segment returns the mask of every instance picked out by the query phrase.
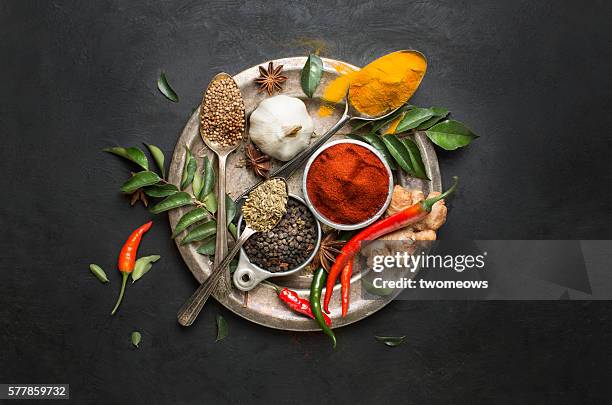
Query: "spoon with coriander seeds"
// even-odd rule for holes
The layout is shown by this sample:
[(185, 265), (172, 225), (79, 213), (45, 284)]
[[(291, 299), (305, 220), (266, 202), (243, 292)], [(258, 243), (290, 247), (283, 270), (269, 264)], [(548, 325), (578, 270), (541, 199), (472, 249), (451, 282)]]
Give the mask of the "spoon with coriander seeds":
[(259, 232), (269, 232), (278, 224), (287, 211), (288, 195), (288, 187), (285, 179), (274, 178), (265, 181), (249, 193), (242, 207), (242, 213), (246, 225), (235, 244), (229, 253), (223, 257), (219, 265), (214, 266), (210, 275), (180, 309), (178, 313), (178, 322), (184, 326), (190, 326), (195, 320), (209, 297), (232, 260), (240, 250), (241, 246), (253, 235)]
[[(216, 234), (216, 242), (214, 266), (219, 266), (221, 258), (225, 256), (228, 250), (227, 243), (226, 190), (226, 164), (227, 158), (233, 151), (237, 149), (242, 141), (245, 128), (245, 106), (239, 88), (231, 76), (226, 73), (218, 73), (210, 82), (204, 94), (200, 109), (200, 134), (205, 144), (218, 156), (217, 203), (216, 221), (217, 225)], [(225, 272), (219, 287), (219, 292), (224, 295), (231, 289), (229, 267)]]

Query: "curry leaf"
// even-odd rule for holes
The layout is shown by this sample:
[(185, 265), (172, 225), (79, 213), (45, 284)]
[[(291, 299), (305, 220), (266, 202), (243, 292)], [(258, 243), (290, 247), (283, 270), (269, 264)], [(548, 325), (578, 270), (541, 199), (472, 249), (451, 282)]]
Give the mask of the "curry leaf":
[(431, 107), (431, 109), (434, 114), (434, 116), (420, 124), (416, 129), (419, 130), (424, 130), (428, 129), (440, 121), (447, 117), (450, 112), (447, 109), (439, 107)]
[(163, 178), (165, 178), (165, 171), (164, 164), (165, 158), (163, 153), (160, 148), (152, 144), (145, 144), (149, 150), (160, 171), (162, 179)]
[(310, 54), (301, 72), (301, 85), (302, 89), (306, 95), (310, 98), (312, 98), (320, 82), (323, 72), (323, 63), (320, 57), (314, 54)]
[(205, 155), (203, 162), (203, 185), (200, 194), (197, 196), (199, 200), (203, 200), (206, 196), (212, 192), (214, 187), (215, 181), (215, 172), (210, 159)]
[(210, 220), (190, 230), (183, 240), (181, 242), (181, 246), (192, 242), (199, 241), (203, 240), (216, 233), (216, 221)]
[(391, 170), (395, 170), (397, 167), (389, 151), (379, 136), (374, 133), (362, 134), (362, 138), (376, 149), (383, 154), (387, 163), (391, 169)]
[(159, 176), (155, 173), (150, 171), (142, 171), (135, 174), (127, 181), (121, 186), (121, 191), (128, 194), (132, 193), (140, 188), (153, 185), (159, 182), (160, 180)]
[(216, 240), (215, 236), (211, 236), (202, 243), (196, 250), (199, 254), (210, 256), (215, 254), (216, 244)]
[(103, 269), (99, 266), (95, 264), (90, 264), (89, 267), (90, 271), (93, 273), (96, 278), (103, 283), (108, 283), (109, 281), (107, 276)]
[(160, 259), (161, 256), (157, 255), (148, 256), (142, 257), (136, 260), (133, 272), (131, 273), (132, 283), (136, 281), (146, 274), (152, 267), (153, 263)]
[(413, 170), (414, 170), (414, 176), (418, 178), (425, 179), (429, 180), (426, 171), (424, 163), (423, 163), (420, 151), (416, 143), (412, 139), (408, 138), (403, 138), (402, 142), (408, 151)]
[(229, 194), (226, 194), (226, 210), (227, 224), (229, 225), (233, 220), (236, 214), (236, 205), (233, 200)]
[(375, 336), (375, 339), (380, 342), (384, 343), (386, 346), (393, 347), (399, 346), (403, 342), (406, 337), (407, 336)]
[(206, 210), (200, 207), (198, 207), (183, 215), (179, 220), (176, 226), (172, 235), (172, 238), (174, 238), (184, 230), (193, 224), (208, 218), (208, 214)]
[(390, 134), (381, 136), (383, 141), (390, 153), (401, 168), (406, 172), (411, 175), (415, 175), (411, 162), (410, 155), (403, 143), (398, 139), (396, 135)]
[(229, 330), (228, 325), (226, 321), (222, 316), (218, 314), (216, 317), (217, 327), (217, 335), (216, 342), (220, 341), (228, 336)]
[(125, 148), (121, 147), (104, 148), (103, 151), (122, 157), (135, 163), (144, 169), (148, 171), (148, 161), (143, 151), (138, 148), (134, 147)]
[(169, 196), (174, 194), (178, 192), (178, 188), (172, 184), (166, 183), (168, 184), (158, 184), (146, 187), (143, 189), (146, 195), (152, 197), (160, 198)]
[(446, 120), (437, 124), (425, 132), (426, 134), (433, 143), (446, 150), (452, 150), (469, 145), (477, 136), (468, 129), (465, 125), (458, 121), (454, 120)]
[(193, 204), (191, 195), (185, 192), (176, 192), (176, 193), (167, 197), (163, 200), (148, 210), (154, 214), (158, 214), (172, 209), (187, 205)]
[(134, 347), (138, 348), (142, 338), (141, 333), (137, 331), (133, 331), (131, 335), (131, 342)]
[(199, 196), (203, 186), (203, 179), (201, 174), (196, 170), (196, 171), (193, 178), (192, 184), (192, 188), (194, 196)]
[(168, 82), (167, 78), (164, 72), (161, 72), (160, 76), (157, 81), (157, 86), (160, 92), (169, 100), (174, 102), (178, 102), (179, 100), (178, 96)]
[(191, 152), (188, 146), (185, 146), (185, 161), (183, 169), (182, 178), (180, 186), (181, 190), (184, 190), (193, 180), (194, 175), (197, 168), (197, 164), (195, 158)]
[(363, 142), (365, 142), (365, 141), (361, 135), (353, 133), (350, 133), (346, 135), (347, 138)]
[(218, 204), (216, 196), (213, 192), (212, 192), (205, 196), (205, 197), (203, 201), (205, 207), (211, 214), (215, 214), (217, 210), (217, 206)]
[(231, 233), (235, 240), (236, 238), (237, 240), (237, 231), (236, 224), (232, 223), (231, 222), (228, 226), (228, 229), (230, 233)]
[(406, 112), (397, 127), (394, 133), (400, 133), (418, 127), (422, 123), (430, 119), (435, 115), (434, 111), (430, 108), (421, 108), (417, 107), (410, 110)]

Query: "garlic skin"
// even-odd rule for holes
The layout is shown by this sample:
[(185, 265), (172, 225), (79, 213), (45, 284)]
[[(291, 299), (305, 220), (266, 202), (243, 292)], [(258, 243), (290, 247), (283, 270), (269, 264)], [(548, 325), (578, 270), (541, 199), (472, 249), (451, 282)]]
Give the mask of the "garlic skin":
[(250, 115), (249, 138), (264, 154), (281, 161), (289, 161), (308, 146), (314, 130), (314, 123), (307, 111), (305, 104), (300, 99), (283, 95), (279, 95), (264, 99)]

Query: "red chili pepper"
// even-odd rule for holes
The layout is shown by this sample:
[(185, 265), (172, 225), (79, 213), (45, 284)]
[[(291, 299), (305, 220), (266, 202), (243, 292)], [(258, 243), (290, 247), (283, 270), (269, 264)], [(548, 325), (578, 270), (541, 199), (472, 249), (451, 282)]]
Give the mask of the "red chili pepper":
[(350, 300), (350, 280), (352, 275), (353, 269), (353, 260), (350, 260), (343, 270), (340, 277), (341, 283), (341, 297), (342, 313), (342, 317), (345, 317), (348, 311), (349, 304)]
[[(305, 315), (312, 319), (315, 319), (309, 300), (301, 298), (299, 296), (296, 292), (286, 288), (281, 289), (280, 287), (270, 282), (266, 281), (265, 283), (275, 288), (279, 298), (290, 308), (297, 312)], [(328, 326), (331, 325), (331, 320), (328, 316), (324, 314), (325, 321)]]
[(361, 231), (345, 244), (329, 272), (326, 285), (326, 290), (323, 307), (325, 312), (329, 313), (328, 307), (336, 280), (342, 271), (343, 274), (341, 279), (343, 292), (342, 299), (343, 306), (342, 313), (344, 317), (348, 311), (348, 299), (350, 284), (350, 273), (352, 273), (352, 266), (348, 266), (361, 247), (361, 242), (368, 240), (373, 240), (414, 223), (418, 222), (429, 214), (434, 204), (450, 195), (457, 188), (458, 177), (453, 177), (454, 183), (447, 191), (438, 196), (417, 203), (384, 219), (378, 221)]
[(150, 229), (153, 223), (152, 221), (147, 223), (134, 230), (125, 243), (122, 248), (118, 260), (118, 268), (122, 275), (122, 284), (119, 296), (115, 306), (110, 315), (114, 315), (122, 301), (128, 276), (134, 269), (137, 251), (142, 238), (142, 235)]

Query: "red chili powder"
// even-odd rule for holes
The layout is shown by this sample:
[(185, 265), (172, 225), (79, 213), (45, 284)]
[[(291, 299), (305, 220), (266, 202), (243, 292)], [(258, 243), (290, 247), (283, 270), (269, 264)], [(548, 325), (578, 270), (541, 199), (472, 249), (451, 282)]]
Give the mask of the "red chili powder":
[(330, 147), (321, 153), (313, 162), (309, 170), (306, 184), (308, 196), (312, 204), (323, 216), (336, 223), (345, 225), (360, 223), (374, 216), (383, 206), (388, 195), (389, 181), (388, 172), (379, 158), (365, 147), (350, 143), (341, 143)]

